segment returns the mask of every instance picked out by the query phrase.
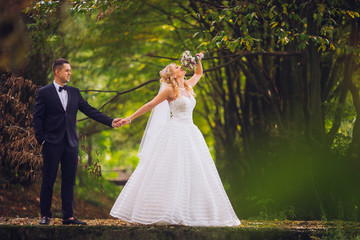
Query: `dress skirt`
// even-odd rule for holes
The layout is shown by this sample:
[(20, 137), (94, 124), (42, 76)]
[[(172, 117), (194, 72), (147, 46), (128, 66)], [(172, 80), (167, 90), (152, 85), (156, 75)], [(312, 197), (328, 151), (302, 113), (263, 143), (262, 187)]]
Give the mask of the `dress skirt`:
[(202, 226), (238, 226), (240, 222), (235, 213), (225, 191), (215, 165), (203, 136), (194, 123), (186, 123), (173, 119), (168, 122), (158, 135), (158, 137), (146, 151), (141, 154), (139, 164), (122, 190), (111, 211), (110, 215), (124, 221), (132, 223), (171, 225)]

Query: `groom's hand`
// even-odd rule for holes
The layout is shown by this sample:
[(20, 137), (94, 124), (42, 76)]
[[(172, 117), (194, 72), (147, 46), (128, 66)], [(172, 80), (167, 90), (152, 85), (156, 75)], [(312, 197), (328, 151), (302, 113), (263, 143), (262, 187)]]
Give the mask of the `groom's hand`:
[(121, 126), (120, 122), (124, 119), (119, 118), (115, 118), (112, 123), (112, 127), (115, 128), (117, 128)]

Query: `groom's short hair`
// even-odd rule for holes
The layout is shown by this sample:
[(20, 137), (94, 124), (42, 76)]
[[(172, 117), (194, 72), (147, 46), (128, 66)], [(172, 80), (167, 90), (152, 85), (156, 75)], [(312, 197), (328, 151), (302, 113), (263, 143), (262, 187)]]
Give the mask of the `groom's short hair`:
[(69, 63), (66, 59), (62, 58), (58, 58), (60, 59), (56, 59), (53, 63), (52, 68), (53, 73), (55, 73), (55, 69), (61, 69), (63, 64), (65, 63), (69, 64)]

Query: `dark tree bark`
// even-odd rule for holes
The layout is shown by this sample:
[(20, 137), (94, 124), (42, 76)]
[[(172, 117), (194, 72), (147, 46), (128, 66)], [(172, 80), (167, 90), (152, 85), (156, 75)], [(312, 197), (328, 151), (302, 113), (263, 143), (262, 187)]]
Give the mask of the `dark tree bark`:
[[(310, 41), (307, 53), (308, 54), (309, 76), (308, 83), (309, 81), (309, 88), (310, 92), (309, 96), (310, 118), (309, 126), (312, 139), (319, 143), (323, 142), (325, 135), (324, 127), (321, 108), (321, 78), (320, 59), (320, 55), (314, 41)], [(313, 16), (316, 10), (316, 2), (315, 0), (311, 2), (311, 6), (307, 14), (308, 18), (308, 30), (310, 35), (316, 35), (319, 31), (318, 26)]]

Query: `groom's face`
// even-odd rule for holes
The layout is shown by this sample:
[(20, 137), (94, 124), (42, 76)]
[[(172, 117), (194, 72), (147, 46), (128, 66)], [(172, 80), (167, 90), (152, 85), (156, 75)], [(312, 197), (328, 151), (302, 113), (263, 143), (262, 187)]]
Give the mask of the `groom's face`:
[(56, 72), (57, 76), (61, 83), (65, 84), (65, 83), (69, 82), (71, 74), (71, 69), (70, 64), (64, 63), (62, 66), (62, 68), (56, 70)]

